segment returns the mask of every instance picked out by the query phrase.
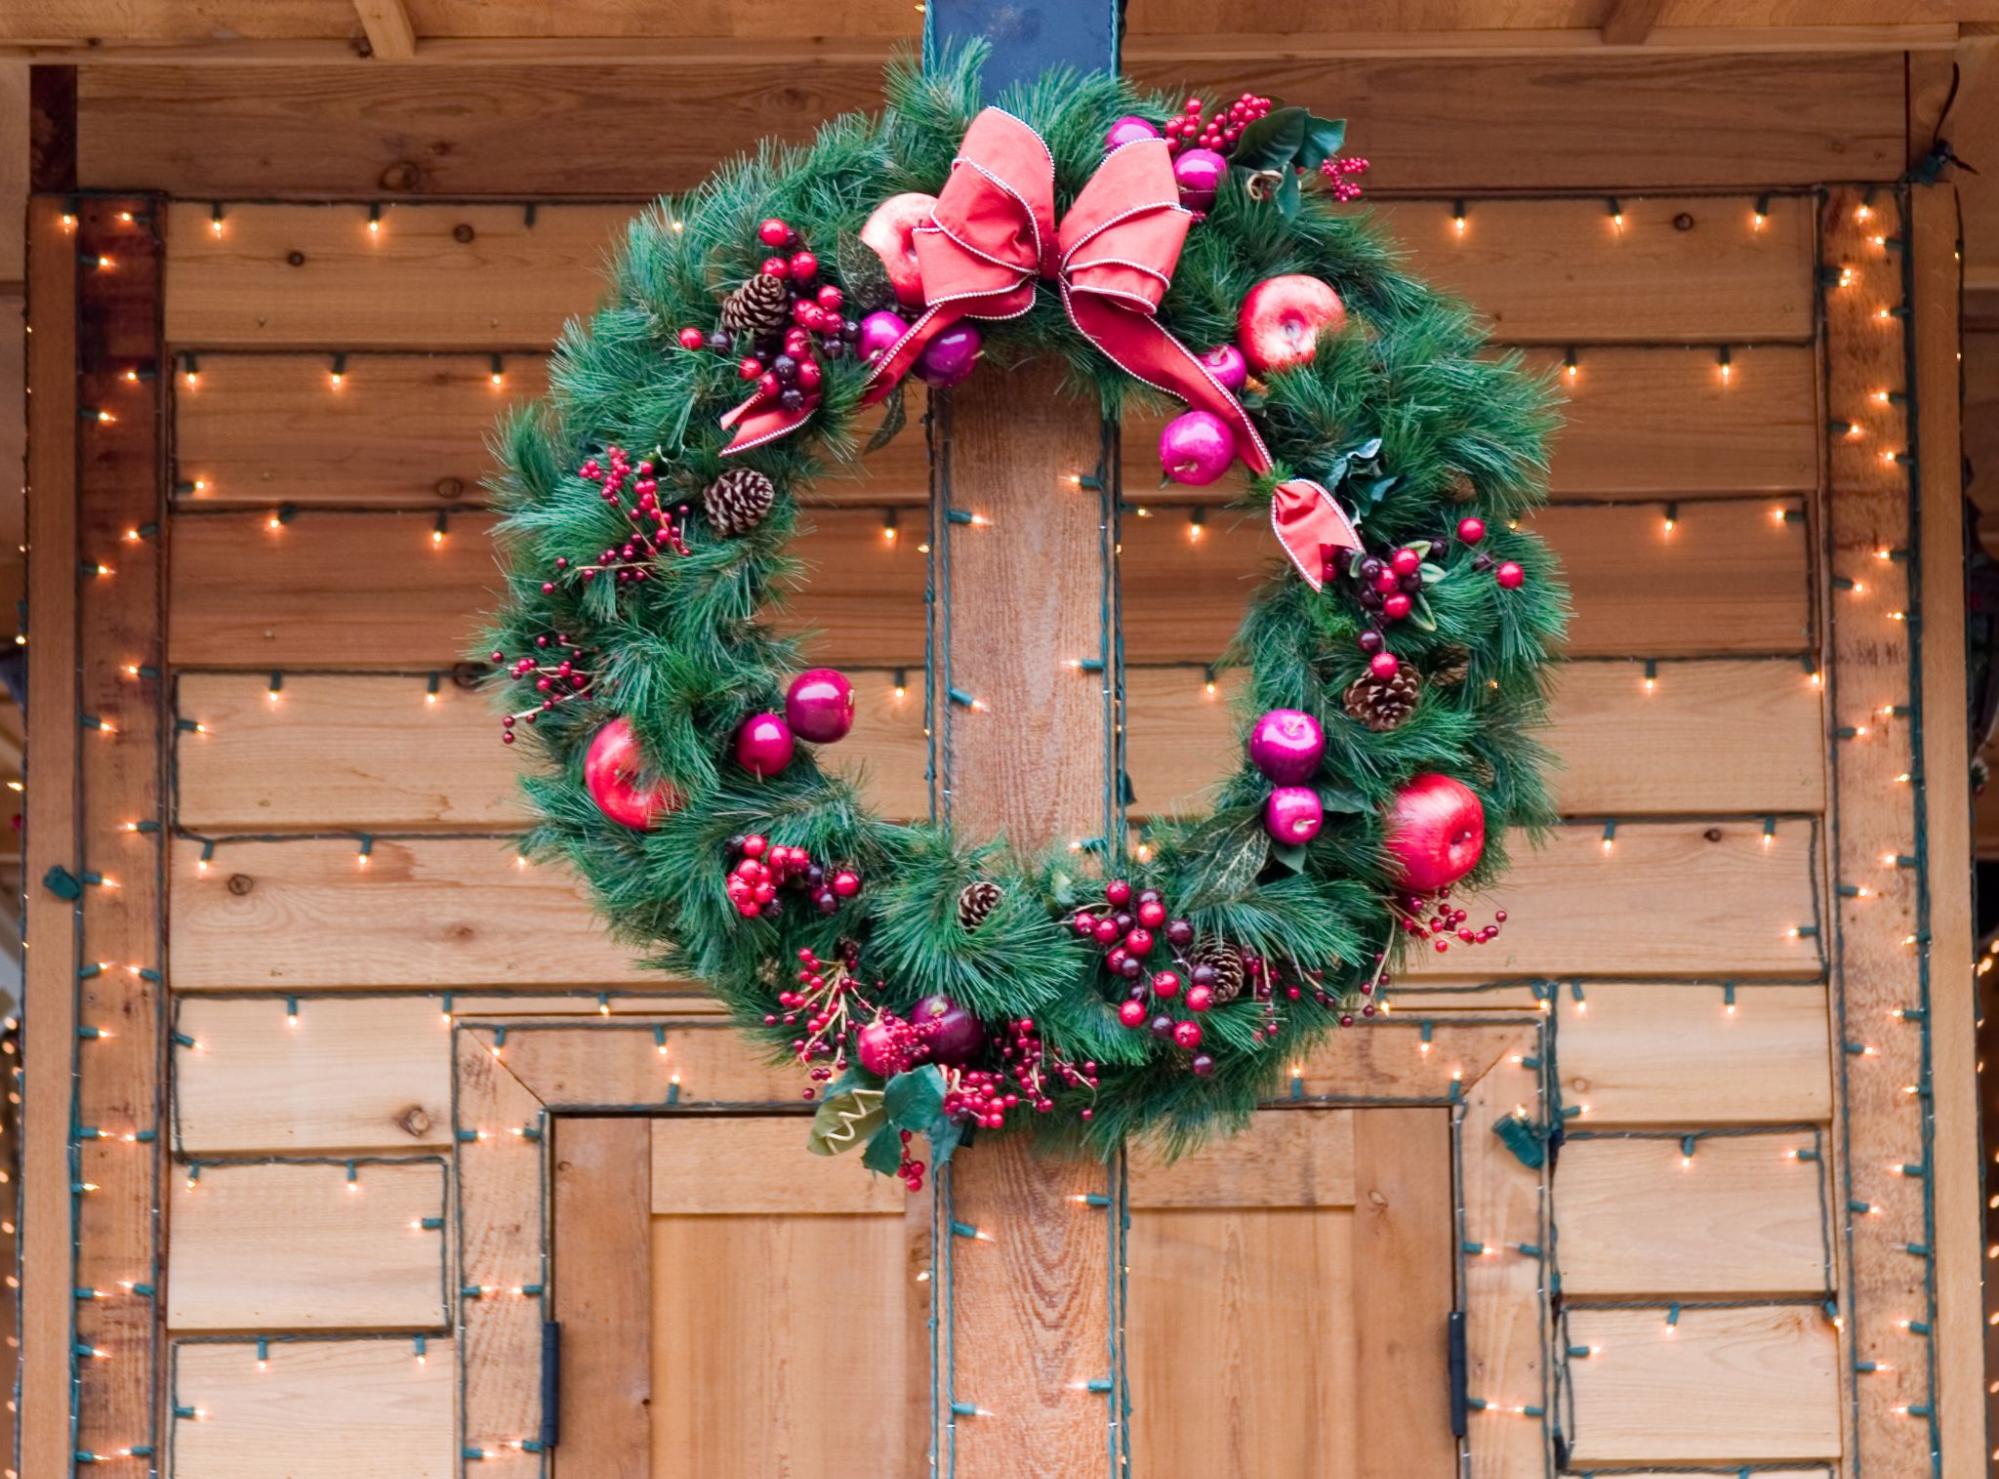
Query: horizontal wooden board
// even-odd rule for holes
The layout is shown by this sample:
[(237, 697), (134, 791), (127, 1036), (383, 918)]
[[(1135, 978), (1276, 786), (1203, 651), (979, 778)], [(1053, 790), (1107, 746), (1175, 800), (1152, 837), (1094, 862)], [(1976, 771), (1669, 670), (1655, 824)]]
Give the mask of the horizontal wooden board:
[(1817, 1306), (1781, 1306), (1733, 1310), (1688, 1310), (1669, 1328), (1663, 1310), (1570, 1310), (1567, 1320), (1570, 1343), (1592, 1347), (1592, 1355), (1569, 1364), (1575, 1406), (1569, 1459), (1576, 1468), (1596, 1463), (1746, 1463), (1835, 1457), (1840, 1453), (1838, 1339)]
[[(1823, 985), (1743, 987), (1730, 1012), (1723, 987), (1608, 983), (1589, 985), (1581, 1003), (1566, 988), (1558, 993), (1557, 1065), (1566, 1105), (1582, 1108), (1584, 1127), (1730, 1125), (1825, 1122), (1832, 1113), (1829, 1009)], [(1403, 1009), (1417, 1011), (1420, 998), (1406, 998)]]
[(260, 1370), (254, 1343), (175, 1342), (172, 1352), (173, 1403), (200, 1415), (173, 1421), (169, 1474), (181, 1479), (389, 1479), (447, 1479), (457, 1471), (453, 1437), (453, 1404), (457, 1383), (455, 1348), (449, 1338), (428, 1336), (420, 1359), (410, 1338), (272, 1342)]
[(199, 866), (201, 843), (182, 838), (173, 844), (170, 923), (174, 944), (173, 987), (182, 992), (250, 987), (284, 990), (369, 986), (552, 985), (599, 987), (624, 982), (659, 982), (611, 940), (572, 876), (556, 865), (523, 865), (509, 844), (491, 837), (377, 841), (364, 868), (355, 843), (346, 839), (223, 843), (205, 872)]
[[(340, 828), (512, 827), (526, 817), (514, 780), (526, 752), (502, 746), (487, 698), (443, 683), (433, 700), (422, 677), (303, 674), (287, 677), (274, 700), (268, 675), (189, 673), (176, 686), (179, 711), (208, 730), (181, 744), (177, 769), (179, 822), (204, 833)], [(1815, 811), (1823, 806), (1823, 772), (1816, 760), (1820, 696), (1789, 660), (1718, 661), (1662, 665), (1649, 691), (1640, 663), (1578, 663), (1561, 670), (1550, 741), (1561, 764), (1553, 777), (1559, 804), (1577, 814), (1715, 813)], [(1233, 698), (1241, 675), (1228, 674), (1210, 697), (1198, 668), (1141, 668), (1126, 673), (1126, 727), (1136, 815), (1189, 810), (1237, 763)], [(822, 765), (862, 778), (868, 802), (884, 815), (906, 819), (928, 814), (920, 674), (908, 674), (899, 699), (891, 671), (853, 669), (859, 721), (846, 742), (817, 751)], [(1642, 763), (1634, 763), (1633, 736), (1640, 734)]]
[[(184, 365), (175, 378), (176, 458), (184, 503), (268, 507), (277, 502), (405, 507), (485, 498), (479, 481), (491, 469), (486, 445), (502, 407), (546, 389), (545, 361), (539, 354), (503, 357), (498, 387), (489, 355), (350, 355), (340, 389), (332, 389), (329, 354), (224, 353), (198, 357), (192, 383)], [(1573, 375), (1564, 371), (1562, 350), (1530, 350), (1529, 369), (1553, 374), (1563, 397), (1563, 427), (1555, 442), (1549, 482), (1556, 496), (1652, 498), (1677, 495), (1803, 491), (1814, 486), (1820, 433), (1813, 354), (1804, 346), (1777, 346), (1733, 350), (1730, 378), (1724, 382), (1712, 347), (1594, 348), (1578, 352)], [(908, 411), (912, 428), (862, 460), (850, 475), (823, 479), (806, 494), (814, 502), (911, 508), (928, 502), (927, 454), (920, 428), (925, 391), (912, 383)], [(1125, 485), (1151, 504), (1218, 504), (1244, 485), (1243, 471), (1205, 489), (1154, 490), (1162, 412), (1127, 416), (1123, 429)]]
[[(728, 1216), (902, 1214), (909, 1199), (906, 1190), (890, 1178), (862, 1174), (851, 1156), (816, 1156), (805, 1152), (809, 1121), (800, 1115), (791, 1117), (657, 1118), (651, 1122), (651, 1210), (654, 1216)], [(782, 1177), (771, 1176), (772, 1165), (785, 1166)]]
[[(633, 209), (617, 205), (546, 205), (530, 224), (521, 208), (501, 205), (396, 206), (371, 230), (366, 206), (251, 205), (230, 211), (219, 236), (199, 202), (173, 206), (175, 250), (167, 272), (167, 336), (177, 348), (426, 349), (528, 349), (553, 343), (565, 319), (589, 313), (603, 295), (605, 254), (621, 237)], [(1389, 233), (1411, 249), (1413, 268), (1472, 303), (1508, 342), (1552, 344), (1639, 340), (1702, 342), (1809, 339), (1813, 304), (1811, 210), (1804, 198), (1776, 198), (1760, 231), (1740, 198), (1634, 197), (1620, 201), (1621, 230), (1601, 198), (1480, 201), (1459, 232), (1451, 202), (1401, 202), (1381, 208)]]
[[(882, 44), (828, 58), (820, 40), (807, 49), (694, 58), (669, 41), (660, 66), (608, 65), (596, 43), (578, 58), (588, 67), (508, 65), (503, 53), (478, 66), (231, 66), (226, 89), (202, 66), (85, 66), (81, 72), (79, 170), (84, 185), (145, 185), (185, 195), (624, 193), (687, 189), (722, 158), (767, 134), (797, 140), (819, 119), (846, 108), (877, 106)], [(1351, 121), (1353, 141), (1373, 158), (1377, 189), (1762, 186), (1839, 178), (1894, 179), (1904, 167), (1904, 89), (1899, 55), (1726, 56), (1725, 33), (1701, 55), (1357, 59), (1351, 39), (1327, 34), (1302, 47), (1294, 11), (1261, 26), (1246, 24), (1217, 76), (1216, 37), (1206, 34), (1149, 53), (1136, 37), (1127, 63), (1142, 83), (1173, 89), (1198, 74), (1223, 97), (1252, 87)], [(644, 96), (661, 100), (607, 132), (601, 116), (604, 96)], [(734, 7), (704, 34), (727, 35), (758, 7)], [(538, 33), (562, 12), (534, 6), (530, 29)], [(915, 15), (903, 9), (891, 34), (908, 38)], [(629, 30), (628, 19), (611, 29), (574, 32), (590, 38)], [(63, 32), (95, 35), (70, 18)], [(1595, 27), (1596, 10), (1572, 23)]]
[(1276, 1109), (1257, 1114), (1245, 1131), (1169, 1161), (1144, 1147), (1131, 1153), (1128, 1170), (1128, 1201), (1134, 1211), (1171, 1209), (1317, 1209), (1354, 1206), (1356, 1194), (1355, 1111), (1342, 1109), (1289, 1111)]
[[(1565, 344), (1593, 340), (1808, 340), (1812, 331), (1814, 246), (1811, 204), (1803, 198), (1772, 199), (1766, 224), (1758, 231), (1742, 199), (1621, 196), (1563, 200), (1483, 200), (1466, 204), (1463, 230), (1458, 230), (1455, 202), (1395, 202), (1379, 209), (1393, 237), (1410, 250), (1412, 267), (1438, 288), (1461, 296), (1492, 322), (1496, 335), (1509, 342)], [(1658, 291), (1669, 280), (1678, 291)]]
[(1762, 823), (1677, 821), (1621, 825), (1611, 854), (1604, 854), (1597, 828), (1581, 826), (1560, 827), (1539, 851), (1517, 843), (1512, 869), (1489, 894), (1464, 903), (1476, 923), (1502, 907), (1510, 915), (1499, 937), (1484, 946), (1413, 952), (1411, 980), (1446, 976), (1659, 976), (1802, 977), (1821, 969), (1817, 940), (1792, 934), (1795, 926), (1812, 924), (1815, 869), (1807, 823), (1779, 822), (1773, 848), (1764, 848)]
[(186, 996), (177, 1005), (176, 1027), (199, 1045), (175, 1054), (174, 1101), (175, 1149), (182, 1154), (249, 1153), (305, 1154), (450, 1146), (451, 1133), (448, 1025), (437, 1001), (421, 997), (354, 1000), (210, 999)]
[(360, 1165), (353, 1182), (340, 1164), (207, 1165), (191, 1187), (183, 1176), (170, 1177), (167, 1323), (174, 1331), (432, 1329), (445, 1325), (445, 1231), (420, 1227), (424, 1218), (442, 1218), (447, 1210), (445, 1166), (433, 1163)]
[(1560, 1263), (1564, 1295), (1642, 1297), (1797, 1295), (1823, 1293), (1832, 1279), (1824, 1161), (1796, 1158), (1796, 1150), (1815, 1146), (1810, 1134), (1794, 1134), (1697, 1140), (1691, 1158), (1675, 1139), (1573, 1140), (1566, 1144), (1557, 1162), (1553, 1196), (1561, 1234)]

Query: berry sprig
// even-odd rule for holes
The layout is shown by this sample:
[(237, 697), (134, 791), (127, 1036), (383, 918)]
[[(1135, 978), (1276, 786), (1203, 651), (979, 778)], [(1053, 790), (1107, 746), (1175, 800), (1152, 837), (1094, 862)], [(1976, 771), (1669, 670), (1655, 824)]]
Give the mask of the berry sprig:
[[(1118, 1020), (1129, 1029), (1146, 1028), (1190, 1054), (1188, 1067), (1200, 1077), (1213, 1073), (1213, 1057), (1199, 1051), (1204, 1031), (1194, 1016), (1175, 1016), (1174, 1004), (1198, 1016), (1216, 1005), (1216, 974), (1212, 966), (1191, 958), (1195, 932), (1189, 919), (1172, 917), (1159, 890), (1148, 888), (1135, 893), (1128, 879), (1113, 879), (1104, 886), (1104, 906), (1076, 910), (1071, 920), (1074, 931), (1105, 948), (1105, 968), (1124, 983)], [(1163, 940), (1168, 955), (1164, 963), (1149, 963)]]
[(1247, 92), (1225, 109), (1204, 118), (1205, 103), (1197, 96), (1186, 99), (1180, 114), (1168, 120), (1163, 128), (1170, 154), (1176, 155), (1186, 148), (1205, 148), (1224, 154), (1230, 153), (1246, 127), (1269, 113), (1273, 105), (1272, 99)]
[[(856, 1016), (874, 1018), (877, 1009), (864, 994), (855, 970), (858, 963), (858, 946), (843, 941), (835, 960), (824, 961), (808, 948), (798, 950), (797, 986), (778, 993), (777, 1001), (783, 1012), (766, 1014), (765, 1025), (802, 1025), (805, 1034), (790, 1043), (792, 1054), (809, 1069), (814, 1085), (823, 1084), (845, 1069)], [(809, 1086), (804, 1092), (805, 1099), (815, 1098), (818, 1088)]]
[(913, 1159), (910, 1152), (911, 1132), (905, 1129), (899, 1132), (901, 1145), (900, 1160), (896, 1173), (903, 1181), (909, 1194), (914, 1195), (923, 1190), (925, 1163), (921, 1160)]
[(815, 861), (801, 848), (772, 844), (760, 833), (731, 839), (729, 849), (735, 860), (727, 873), (724, 890), (740, 916), (747, 918), (767, 917), (779, 913), (784, 902), (779, 890), (794, 886), (802, 889), (822, 914), (834, 913), (842, 902), (858, 894), (862, 886), (861, 874), (850, 866), (830, 869)]
[(1352, 156), (1335, 156), (1322, 160), (1319, 171), (1335, 201), (1344, 203), (1360, 198), (1364, 191), (1357, 177), (1368, 172), (1371, 163), (1366, 157)]
[[(1324, 572), (1326, 581), (1345, 580), (1371, 624), (1358, 635), (1357, 645), (1368, 658), (1370, 675), (1384, 682), (1395, 677), (1401, 663), (1388, 646), (1387, 630), (1411, 617), (1425, 585), (1446, 578), (1443, 568), (1427, 559), (1433, 550), (1447, 540), (1441, 535), (1435, 540), (1349, 552), (1330, 550)], [(1491, 570), (1500, 587), (1514, 590), (1524, 582), (1524, 572), (1515, 561), (1496, 562), (1482, 550), (1473, 557), (1472, 569), (1482, 572)], [(1466, 516), (1456, 525), (1456, 538), (1466, 546), (1477, 546), (1486, 537), (1486, 524), (1477, 516)]]
[(1467, 946), (1483, 945), (1498, 937), (1508, 916), (1504, 909), (1495, 910), (1492, 922), (1477, 928), (1470, 926), (1468, 912), (1450, 903), (1450, 890), (1446, 888), (1429, 893), (1402, 892), (1391, 901), (1391, 909), (1401, 931), (1415, 940), (1430, 940), (1436, 953), (1448, 952), (1453, 939)]
[[(578, 477), (598, 485), (603, 501), (619, 511), (631, 527), (623, 543), (607, 547), (592, 565), (572, 565), (565, 556), (553, 561), (557, 577), (577, 577), (586, 585), (602, 574), (611, 572), (619, 585), (642, 582), (650, 578), (654, 564), (665, 553), (684, 556), (689, 552), (684, 533), (689, 508), (684, 504), (670, 510), (659, 502), (654, 463), (649, 458), (634, 464), (622, 447), (608, 446), (601, 460), (593, 456), (578, 468)], [(551, 594), (558, 588), (556, 579), (543, 582), (543, 594)]]
[[(951, 1068), (947, 1072), (943, 1112), (986, 1129), (1003, 1129), (1008, 1114), (1024, 1104), (1038, 1114), (1053, 1113), (1055, 1084), (1096, 1092), (1099, 1085), (1098, 1066), (1093, 1060), (1077, 1064), (1046, 1046), (1032, 1018), (1023, 1017), (1009, 1021), (1000, 1049), (1002, 1063), (998, 1069)], [(1094, 1118), (1094, 1108), (1084, 1105), (1079, 1117), (1086, 1122)]]
[(510, 659), (503, 649), (493, 649), (488, 658), (496, 666), (505, 666), (508, 676), (516, 682), (533, 678), (533, 690), (541, 696), (535, 704), (501, 716), (502, 743), (514, 744), (517, 724), (535, 725), (542, 714), (592, 691), (595, 677), (587, 664), (592, 654), (583, 646), (572, 642), (568, 634), (557, 632), (536, 635), (534, 652)]

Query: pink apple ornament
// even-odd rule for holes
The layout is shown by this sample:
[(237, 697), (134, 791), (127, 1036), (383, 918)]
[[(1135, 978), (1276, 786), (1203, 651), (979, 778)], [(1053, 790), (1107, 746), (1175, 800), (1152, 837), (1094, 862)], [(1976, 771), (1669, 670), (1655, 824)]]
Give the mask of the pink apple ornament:
[(663, 779), (643, 780), (645, 765), (641, 746), (630, 720), (620, 717), (604, 725), (593, 738), (584, 758), (585, 787), (598, 808), (611, 820), (634, 830), (650, 830), (662, 817), (677, 809), (682, 801), (675, 789)]
[(1125, 144), (1145, 139), (1162, 137), (1160, 128), (1147, 119), (1134, 115), (1127, 115), (1118, 119), (1110, 126), (1105, 138), (1105, 151), (1111, 152)]
[(1275, 788), (1267, 799), (1264, 819), (1267, 832), (1280, 845), (1294, 846), (1305, 844), (1318, 835), (1324, 820), (1323, 805), (1317, 792), (1309, 786), (1289, 785)]
[(1240, 391), (1247, 381), (1248, 367), (1242, 352), (1231, 342), (1214, 347), (1200, 357), (1200, 364), (1231, 394)]
[(1174, 158), (1173, 168), (1181, 204), (1195, 214), (1204, 214), (1212, 208), (1222, 183), (1228, 173), (1228, 162), (1219, 152), (1205, 148), (1186, 149)]
[(1159, 453), (1163, 471), (1170, 480), (1190, 486), (1203, 486), (1213, 483), (1225, 474), (1236, 458), (1235, 436), (1225, 421), (1208, 411), (1188, 411), (1167, 423), (1160, 434)]
[(1320, 338), (1338, 330), (1345, 320), (1344, 306), (1335, 290), (1320, 280), (1303, 274), (1289, 274), (1262, 280), (1246, 294), (1239, 312), (1237, 340), (1251, 368), (1262, 373), (1292, 368), (1312, 361)]
[(765, 712), (753, 715), (742, 724), (735, 737), (734, 756), (738, 764), (760, 778), (766, 779), (783, 771), (793, 758), (795, 746), (792, 730), (784, 718), (774, 713)]
[(961, 322), (945, 330), (930, 341), (917, 360), (916, 373), (930, 385), (940, 389), (954, 387), (969, 378), (982, 351), (982, 340), (979, 330), (968, 323)]
[(855, 716), (855, 699), (851, 683), (840, 671), (830, 668), (815, 668), (800, 672), (786, 689), (786, 718), (793, 735), (812, 743), (833, 743), (845, 737), (851, 730)]
[(925, 301), (920, 268), (914, 249), (914, 231), (929, 221), (937, 203), (936, 197), (918, 192), (906, 192), (889, 197), (875, 208), (862, 228), (859, 237), (880, 259), (897, 299), (907, 306), (922, 306)]
[(1325, 751), (1325, 739), (1322, 727), (1312, 715), (1299, 710), (1279, 708), (1265, 712), (1252, 728), (1247, 744), (1248, 755), (1253, 765), (1270, 780), (1279, 785), (1299, 785), (1309, 780), (1319, 767)]
[(1476, 867), (1482, 857), (1485, 829), (1484, 809), (1477, 795), (1461, 782), (1437, 772), (1415, 775), (1397, 793), (1387, 815), (1387, 848), (1403, 884), (1416, 893), (1428, 893), (1451, 886)]
[(867, 314), (862, 320), (856, 344), (857, 353), (864, 362), (871, 362), (892, 348), (908, 333), (909, 323), (899, 315), (886, 309)]

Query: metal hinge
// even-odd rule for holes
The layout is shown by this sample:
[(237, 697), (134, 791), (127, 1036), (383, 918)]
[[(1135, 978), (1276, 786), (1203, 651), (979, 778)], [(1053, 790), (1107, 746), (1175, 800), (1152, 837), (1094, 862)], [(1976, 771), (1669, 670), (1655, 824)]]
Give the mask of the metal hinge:
[(541, 1450), (545, 1452), (556, 1447), (559, 1437), (561, 1327), (559, 1322), (550, 1320), (543, 1323), (541, 1349), (541, 1427), (539, 1437)]
[(1469, 1399), (1467, 1387), (1467, 1371), (1468, 1365), (1465, 1314), (1463, 1310), (1452, 1310), (1447, 1316), (1447, 1358), (1451, 1430), (1454, 1437), (1464, 1439), (1468, 1433)]

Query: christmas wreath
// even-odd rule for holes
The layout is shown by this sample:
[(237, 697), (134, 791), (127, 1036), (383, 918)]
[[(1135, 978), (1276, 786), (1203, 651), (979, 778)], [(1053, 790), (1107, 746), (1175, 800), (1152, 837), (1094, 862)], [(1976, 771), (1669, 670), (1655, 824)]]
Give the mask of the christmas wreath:
[[(491, 637), (509, 744), (528, 734), (549, 762), (524, 783), (540, 818), (525, 847), (579, 869), (617, 934), (650, 951), (649, 964), (709, 981), (746, 1030), (805, 1069), (818, 1152), (861, 1146), (867, 1166), (922, 1184), (917, 1133), (941, 1163), (969, 1132), (1015, 1131), (1106, 1149), (1142, 1132), (1176, 1145), (1243, 1122), (1315, 1036), (1376, 1014), (1400, 952), (1478, 945), (1498, 932), (1450, 898), (1498, 873), (1510, 831), (1549, 820), (1535, 738), (1566, 603), (1549, 553), (1517, 520), (1542, 497), (1550, 395), (1509, 356), (1489, 353), (1471, 313), (1409, 277), (1354, 199), (1366, 162), (1341, 155), (1343, 125), (1250, 94), (1216, 110), (1142, 94), (1117, 77), (1051, 74), (981, 110), (975, 50), (926, 71), (892, 66), (883, 113), (835, 118), (806, 149), (767, 147), (632, 223), (607, 305), (559, 344), (547, 402), (513, 416), (500, 436), (508, 595)], [(800, 570), (798, 492), (828, 464), (856, 457), (856, 413), (886, 401), (878, 442), (898, 429), (906, 373), (942, 388), (1031, 356), (1059, 356), (1108, 412), (1162, 391), (1187, 405), (1160, 438), (1164, 477), (1204, 485), (1243, 459), (1281, 551), (1224, 660), (1247, 668), (1244, 762), (1203, 816), (1151, 823), (1144, 848), (1020, 857), (995, 840), (878, 819), (814, 757), (853, 724), (853, 688), (756, 620)]]

